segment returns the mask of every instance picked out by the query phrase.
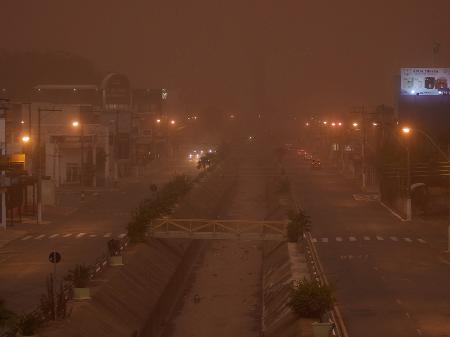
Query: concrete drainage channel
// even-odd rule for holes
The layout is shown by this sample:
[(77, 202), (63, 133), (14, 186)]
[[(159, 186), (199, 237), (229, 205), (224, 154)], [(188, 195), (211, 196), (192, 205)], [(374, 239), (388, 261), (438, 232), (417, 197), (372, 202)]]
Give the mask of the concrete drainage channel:
[(200, 257), (205, 253), (207, 246), (207, 242), (200, 240), (196, 240), (191, 243), (184, 256), (182, 261), (159, 299), (142, 332), (139, 336), (146, 337), (156, 337), (163, 336), (167, 329), (168, 323), (173, 315), (176, 307), (186, 290), (188, 281), (192, 274), (192, 270)]
[[(196, 264), (206, 252), (209, 244), (206, 240), (192, 240), (184, 255), (182, 260), (173, 276), (161, 295), (156, 305), (143, 329), (141, 334), (136, 336), (143, 337), (156, 337), (165, 336), (169, 333), (170, 322), (174, 316), (175, 310), (182, 299), (189, 285), (189, 280), (192, 276), (193, 270)], [(234, 194), (236, 185), (236, 179), (233, 179), (221, 195), (214, 210), (208, 215), (214, 217), (219, 216)], [(164, 242), (164, 239), (158, 241)], [(180, 213), (183, 212), (180, 208)]]

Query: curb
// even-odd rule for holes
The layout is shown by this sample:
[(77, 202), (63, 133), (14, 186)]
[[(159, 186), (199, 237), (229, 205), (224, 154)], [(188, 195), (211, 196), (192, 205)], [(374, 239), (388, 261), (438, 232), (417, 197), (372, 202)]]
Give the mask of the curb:
[(408, 222), (408, 220), (404, 218), (399, 214), (392, 209), (380, 200), (378, 200), (380, 205), (382, 206), (389, 211), (389, 212), (400, 220), (404, 222)]

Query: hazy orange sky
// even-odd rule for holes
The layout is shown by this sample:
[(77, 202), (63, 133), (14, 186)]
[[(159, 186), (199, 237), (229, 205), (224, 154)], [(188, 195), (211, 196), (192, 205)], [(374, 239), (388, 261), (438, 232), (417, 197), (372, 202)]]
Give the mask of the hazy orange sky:
[(440, 41), (442, 45), (437, 65), (450, 67), (450, 0), (424, 1), (411, 0), (371, 1), (359, 0), (289, 1), (201, 0), (130, 1), (102, 0), (0, 0), (1, 14), (0, 26), (1, 48), (9, 50), (66, 50), (90, 58), (101, 70), (125, 72), (135, 86), (178, 88), (195, 104), (211, 104), (233, 110), (250, 110), (255, 92), (267, 110), (277, 113), (305, 114), (348, 111), (351, 106), (358, 104), (374, 105), (380, 103), (393, 104), (394, 89), (393, 80), (400, 67), (431, 66), (433, 41)]

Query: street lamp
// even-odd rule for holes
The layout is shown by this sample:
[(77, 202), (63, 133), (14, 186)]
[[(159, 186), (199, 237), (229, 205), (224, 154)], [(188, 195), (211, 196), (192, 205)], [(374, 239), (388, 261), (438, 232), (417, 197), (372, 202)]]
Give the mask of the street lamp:
[(356, 128), (356, 126), (357, 128), (359, 124), (356, 122), (355, 122), (351, 125)]
[[(412, 218), (412, 210), (411, 189), (411, 173), (410, 152), (410, 144), (409, 137), (408, 137), (406, 141), (407, 161), (406, 165), (407, 167), (407, 180), (406, 185), (407, 183), (406, 190), (407, 194), (406, 205), (406, 220), (411, 222)], [(411, 129), (408, 127), (404, 127), (403, 126), (402, 131), (405, 136), (409, 136), (410, 133), (411, 133)]]
[[(402, 130), (403, 134), (408, 135), (414, 131), (418, 132), (427, 138), (427, 139), (439, 153), (445, 160), (446, 161), (450, 164), (450, 154), (446, 154), (433, 139), (429, 134), (424, 131), (420, 129), (415, 128), (413, 129), (409, 127), (403, 127)], [(448, 205), (449, 211), (448, 236), (447, 251), (445, 252), (450, 252), (450, 173), (449, 176), (449, 207)], [(409, 158), (409, 153), (408, 155)], [(450, 171), (450, 166), (449, 169)], [(409, 148), (408, 151), (409, 152)]]
[(80, 186), (84, 186), (84, 133), (83, 126), (79, 121), (75, 120), (73, 121), (72, 122), (72, 127), (76, 128), (80, 128)]
[(56, 109), (40, 108), (39, 106), (38, 111), (37, 139), (36, 143), (37, 149), (37, 178), (37, 224), (42, 224), (42, 161), (41, 140), (41, 118), (42, 112), (61, 112), (61, 109)]
[(30, 141), (30, 137), (26, 135), (21, 138), (21, 139), (23, 143), (28, 143)]
[(171, 120), (170, 123), (171, 125), (175, 125), (176, 121), (175, 123), (175, 120)]
[(161, 119), (156, 119), (156, 123), (159, 123), (157, 124), (161, 123)]

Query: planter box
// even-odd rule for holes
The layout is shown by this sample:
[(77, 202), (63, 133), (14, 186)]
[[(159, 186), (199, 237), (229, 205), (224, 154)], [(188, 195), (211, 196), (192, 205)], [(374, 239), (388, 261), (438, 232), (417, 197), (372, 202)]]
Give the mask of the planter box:
[(315, 322), (313, 323), (312, 324), (314, 337), (327, 337), (331, 336), (332, 329), (333, 325), (332, 323), (321, 323)]
[(111, 256), (109, 261), (109, 265), (112, 266), (122, 266), (124, 265), (123, 261), (123, 257), (121, 256)]
[(90, 299), (90, 289), (88, 288), (73, 288), (73, 299), (75, 300), (79, 300)]

